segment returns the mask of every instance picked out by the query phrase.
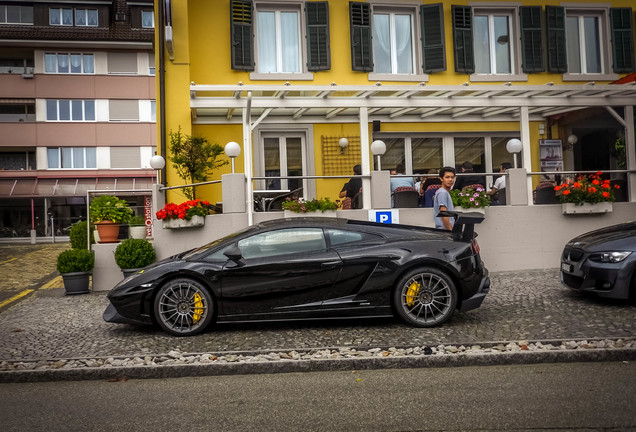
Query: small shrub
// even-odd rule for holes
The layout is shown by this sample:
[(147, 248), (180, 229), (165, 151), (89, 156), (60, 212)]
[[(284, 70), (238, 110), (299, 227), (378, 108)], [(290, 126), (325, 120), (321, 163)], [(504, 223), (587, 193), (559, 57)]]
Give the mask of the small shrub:
[(121, 269), (131, 269), (144, 267), (154, 262), (156, 258), (156, 253), (151, 243), (142, 239), (134, 239), (127, 239), (117, 246), (114, 254), (116, 263)]
[[(73, 249), (88, 249), (86, 238), (87, 238), (87, 221), (81, 221), (72, 225), (69, 234), (71, 245)], [(95, 244), (94, 235), (94, 226), (92, 223), (90, 226), (90, 239), (91, 245)]]
[(336, 210), (340, 207), (340, 203), (332, 201), (328, 198), (315, 199), (307, 201), (302, 198), (298, 199), (287, 198), (282, 204), (282, 208), (285, 210), (289, 210), (297, 213), (318, 212), (318, 211), (323, 212), (330, 210)]
[(81, 272), (90, 272), (94, 266), (94, 254), (86, 249), (71, 249), (60, 253), (57, 258), (57, 271), (62, 274), (66, 273)]
[(130, 218), (129, 225), (132, 226), (145, 226), (146, 222), (146, 218), (140, 215), (136, 215)]
[(90, 205), (90, 216), (91, 222), (97, 222), (109, 220), (117, 224), (126, 223), (133, 214), (132, 209), (128, 206), (127, 202), (114, 196), (102, 195), (94, 198)]

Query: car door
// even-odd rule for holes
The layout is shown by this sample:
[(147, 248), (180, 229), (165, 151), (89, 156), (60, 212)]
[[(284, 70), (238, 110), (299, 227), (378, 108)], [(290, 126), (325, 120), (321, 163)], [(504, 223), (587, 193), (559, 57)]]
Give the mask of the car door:
[(319, 309), (322, 301), (329, 293), (340, 272), (342, 263), (337, 253), (327, 248), (325, 237), (322, 228), (296, 227), (262, 232), (236, 242), (242, 256), (238, 262), (230, 261), (224, 266), (221, 276), (222, 312), (228, 319), (270, 319)]

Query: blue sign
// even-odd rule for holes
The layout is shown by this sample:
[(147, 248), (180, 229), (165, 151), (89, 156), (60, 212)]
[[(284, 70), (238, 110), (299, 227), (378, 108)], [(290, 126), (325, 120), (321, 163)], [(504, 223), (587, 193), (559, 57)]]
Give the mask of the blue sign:
[(398, 210), (392, 210), (369, 210), (369, 221), (380, 223), (388, 224), (395, 223), (399, 223), (399, 214)]

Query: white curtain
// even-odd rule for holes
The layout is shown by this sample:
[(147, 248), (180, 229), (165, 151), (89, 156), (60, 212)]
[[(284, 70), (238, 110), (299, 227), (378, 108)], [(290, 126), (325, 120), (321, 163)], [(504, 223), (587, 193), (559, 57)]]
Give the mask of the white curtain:
[(299, 33), (298, 12), (280, 12), (281, 30), (281, 39), (282, 45), (281, 49), (282, 55), (282, 68), (281, 72), (285, 73), (300, 72), (299, 37)]
[(77, 9), (75, 12), (75, 24), (78, 26), (85, 26), (86, 24), (86, 10), (82, 9)]
[(258, 72), (265, 73), (271, 73), (276, 72), (276, 44), (275, 21), (275, 12), (258, 12), (257, 19), (257, 57)]
[(390, 46), (390, 31), (389, 14), (373, 14), (373, 55), (374, 71), (377, 73), (392, 73)]
[(50, 73), (56, 73), (57, 71), (57, 55), (55, 54), (45, 54), (45, 72)]
[(394, 72), (405, 74), (409, 74), (413, 73), (412, 43), (411, 38), (412, 33), (411, 26), (411, 15), (395, 15), (395, 27), (396, 49), (397, 71)]
[(94, 148), (86, 148), (86, 168), (96, 168), (96, 149)]
[(61, 73), (68, 73), (69, 71), (69, 62), (68, 55), (66, 54), (58, 54), (58, 72)]
[(94, 73), (94, 58), (92, 54), (85, 54), (81, 57), (83, 57), (83, 62), (84, 70), (83, 72), (88, 74), (90, 73)]
[(81, 54), (71, 54), (71, 58), (70, 62), (71, 66), (70, 72), (73, 73), (82, 73), (81, 69), (82, 63)]

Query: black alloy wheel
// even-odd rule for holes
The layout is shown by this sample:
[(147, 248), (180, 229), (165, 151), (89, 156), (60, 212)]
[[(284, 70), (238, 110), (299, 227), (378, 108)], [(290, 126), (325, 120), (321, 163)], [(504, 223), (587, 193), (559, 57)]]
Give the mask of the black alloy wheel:
[(191, 336), (204, 331), (213, 320), (216, 310), (214, 299), (207, 289), (198, 281), (188, 278), (182, 278), (169, 281), (159, 288), (154, 301), (154, 315), (157, 322), (164, 331), (177, 336)]

